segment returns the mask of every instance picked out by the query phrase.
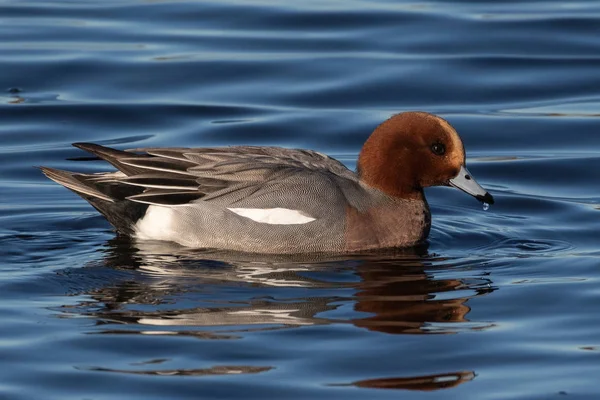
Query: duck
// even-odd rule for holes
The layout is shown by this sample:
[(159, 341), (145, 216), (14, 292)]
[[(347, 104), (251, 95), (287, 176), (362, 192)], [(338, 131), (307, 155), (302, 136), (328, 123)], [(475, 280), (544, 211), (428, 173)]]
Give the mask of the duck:
[(431, 213), (423, 189), (434, 186), (452, 186), (487, 204), (494, 204), (493, 196), (480, 186), (466, 167), (466, 155), (460, 135), (444, 118), (426, 112), (406, 111), (392, 116), (376, 127), (359, 152), (356, 171), (352, 171), (339, 161), (322, 153), (312, 150), (259, 146), (141, 148), (120, 150), (91, 143), (73, 143), (75, 147), (86, 151), (111, 164), (117, 171), (87, 174), (40, 167), (47, 177), (81, 196), (106, 218), (119, 235), (126, 235), (138, 241), (168, 241), (184, 247), (271, 254), (330, 253), (351, 253), (383, 249), (413, 247), (426, 241), (431, 227)]

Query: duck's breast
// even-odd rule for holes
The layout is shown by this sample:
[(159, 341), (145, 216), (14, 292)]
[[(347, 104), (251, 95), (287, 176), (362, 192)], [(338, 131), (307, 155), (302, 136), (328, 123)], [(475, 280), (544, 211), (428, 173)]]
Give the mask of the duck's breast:
[(428, 236), (431, 224), (431, 218), (428, 203), (424, 200), (393, 201), (373, 205), (365, 210), (361, 211), (353, 207), (348, 207), (346, 211), (346, 222), (344, 239), (346, 252), (374, 249), (412, 246), (422, 241)]

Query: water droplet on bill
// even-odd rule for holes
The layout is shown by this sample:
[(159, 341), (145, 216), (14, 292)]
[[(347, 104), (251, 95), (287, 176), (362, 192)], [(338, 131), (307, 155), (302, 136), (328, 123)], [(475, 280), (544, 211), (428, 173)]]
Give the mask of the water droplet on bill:
[(484, 202), (483, 203), (483, 210), (486, 211), (489, 209), (490, 205), (488, 203)]

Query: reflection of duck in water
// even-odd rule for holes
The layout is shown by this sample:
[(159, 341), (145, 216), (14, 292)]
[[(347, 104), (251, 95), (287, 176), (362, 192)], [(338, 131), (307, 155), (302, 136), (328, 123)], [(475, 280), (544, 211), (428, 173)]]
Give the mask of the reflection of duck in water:
[[(469, 322), (467, 318), (470, 308), (467, 304), (469, 298), (483, 295), (492, 291), (486, 278), (459, 279), (437, 277), (435, 268), (424, 252), (381, 253), (340, 259), (277, 256), (269, 257), (247, 254), (193, 251), (158, 242), (131, 243), (116, 238), (111, 243), (103, 264), (94, 273), (94, 289), (87, 292), (95, 301), (64, 309), (70, 313), (79, 313), (101, 321), (98, 334), (144, 334), (194, 337), (203, 339), (236, 340), (252, 332), (298, 328), (313, 325), (348, 324), (374, 331), (395, 334), (455, 333), (462, 329), (481, 329), (489, 325)], [(450, 387), (472, 379), (474, 375), (470, 370), (429, 376), (388, 377), (356, 381), (351, 384), (361, 387), (430, 390)], [(206, 370), (144, 369), (144, 373), (196, 375), (211, 374), (229, 370), (221, 365)], [(133, 279), (125, 279), (120, 283), (109, 282), (97, 288), (99, 271), (121, 271), (117, 275), (132, 273), (138, 275)], [(243, 365), (230, 367), (242, 373), (269, 371), (267, 366), (255, 369)], [(89, 267), (70, 272), (70, 279), (82, 280), (72, 272), (89, 273)], [(347, 306), (343, 314), (338, 312), (347, 304), (355, 311), (348, 316)], [(129, 372), (122, 369), (111, 372)], [(103, 372), (111, 369), (99, 368)]]
[[(98, 290), (92, 295), (101, 299), (106, 308), (93, 312), (99, 318), (119, 319), (126, 324), (167, 327), (196, 326), (228, 327), (242, 325), (277, 329), (319, 324), (348, 323), (371, 330), (389, 333), (451, 333), (463, 329), (481, 329), (488, 325), (469, 323), (466, 317), (471, 308), (467, 304), (469, 298), (489, 293), (492, 289), (488, 278), (450, 279), (437, 277), (435, 271), (426, 269), (429, 262), (414, 250), (366, 255), (360, 257), (335, 259), (303, 256), (263, 256), (235, 253), (195, 251), (160, 242), (136, 243), (137, 249), (130, 246), (129, 242), (116, 239), (104, 262), (116, 268), (131, 268), (144, 273), (145, 279), (130, 280), (124, 285), (112, 285)], [(159, 304), (163, 297), (179, 292), (200, 293), (207, 286), (211, 291), (210, 298), (202, 298), (203, 307), (158, 311), (121, 310), (120, 304)], [(352, 320), (336, 319), (331, 311), (348, 302), (353, 303), (354, 310), (361, 314)], [(220, 299), (220, 291), (236, 286), (242, 295)], [(270, 288), (289, 288), (286, 294), (295, 297), (282, 299), (272, 295)]]

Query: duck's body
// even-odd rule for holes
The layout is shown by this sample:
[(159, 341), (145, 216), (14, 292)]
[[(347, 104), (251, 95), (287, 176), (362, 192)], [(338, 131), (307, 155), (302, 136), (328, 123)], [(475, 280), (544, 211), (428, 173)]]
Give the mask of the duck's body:
[[(120, 171), (97, 174), (81, 174), (42, 168), (48, 177), (81, 195), (103, 214), (119, 233), (130, 235), (143, 240), (161, 240), (172, 241), (188, 247), (225, 249), (250, 252), (269, 253), (350, 252), (383, 248), (413, 246), (426, 238), (430, 228), (430, 212), (422, 190), (423, 185), (414, 181), (416, 163), (392, 164), (377, 152), (389, 153), (380, 146), (397, 146), (393, 139), (398, 134), (386, 132), (386, 123), (398, 117), (416, 115), (444, 131), (449, 130), (446, 122), (438, 117), (423, 113), (405, 113), (392, 118), (378, 128), (365, 145), (359, 159), (359, 173), (354, 173), (333, 158), (313, 151), (265, 147), (240, 146), (223, 148), (149, 148), (121, 151), (92, 144), (74, 144), (109, 162)], [(464, 164), (464, 152), (456, 156), (450, 178), (457, 177)], [(381, 168), (404, 168), (404, 172), (385, 173)], [(481, 197), (488, 194), (475, 183), (482, 193), (470, 193)], [(415, 149), (406, 148), (412, 153), (403, 157), (412, 158)], [(401, 154), (407, 149), (398, 148)]]

